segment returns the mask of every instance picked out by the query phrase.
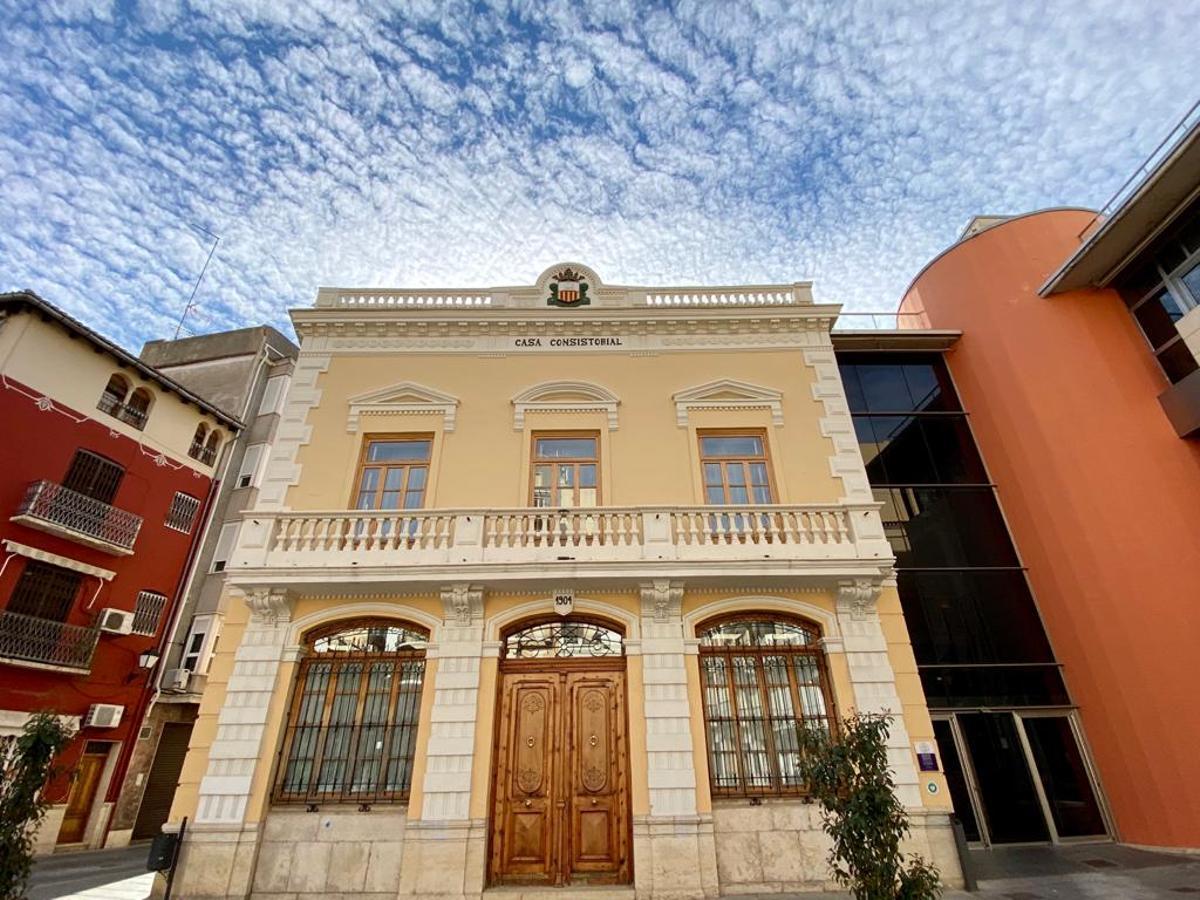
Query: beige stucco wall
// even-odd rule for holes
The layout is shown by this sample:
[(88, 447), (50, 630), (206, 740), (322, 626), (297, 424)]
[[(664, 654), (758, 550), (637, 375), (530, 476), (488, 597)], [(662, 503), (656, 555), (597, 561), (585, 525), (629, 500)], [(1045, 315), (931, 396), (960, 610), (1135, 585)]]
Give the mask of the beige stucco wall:
[[(129, 368), (121, 369), (109, 354), (93, 352), (91, 346), (83, 341), (72, 339), (62, 327), (25, 313), (6, 321), (0, 331), (0, 372), (102, 424), (210, 477), (213, 470), (188, 457), (187, 453), (198, 424), (203, 421), (211, 428), (218, 427), (223, 443), (231, 434), (212, 417)], [(146, 387), (154, 397), (145, 430), (141, 431), (122, 421), (99, 411), (97, 404), (109, 379), (114, 374), (121, 374), (130, 382), (131, 388)]]
[[(513, 356), (489, 360), (447, 355), (422, 355), (397, 366), (382, 366), (378, 356), (335, 356), (317, 382), (322, 398), (307, 420), (312, 427), (312, 441), (300, 448), (301, 479), (288, 491), (287, 504), (293, 509), (343, 509), (349, 507), (364, 433), (433, 434), (435, 439), (426, 509), (528, 506), (530, 432), (552, 430), (595, 430), (601, 438), (602, 504), (614, 506), (703, 503), (695, 432), (699, 428), (758, 428), (767, 434), (778, 502), (834, 502), (842, 495), (841, 483), (830, 475), (831, 442), (821, 435), (817, 423), (823, 407), (811, 397), (812, 372), (796, 352), (688, 353), (642, 356), (579, 354), (549, 365), (546, 356)], [(530, 413), (522, 431), (515, 431), (512, 398), (521, 391), (556, 377), (596, 383), (619, 397), (618, 428), (610, 432), (605, 413)], [(357, 433), (347, 433), (348, 398), (409, 379), (460, 399), (453, 432), (445, 433), (441, 414), (389, 414), (361, 416)], [(731, 374), (743, 381), (781, 391), (784, 425), (775, 427), (769, 410), (694, 410), (686, 427), (677, 426), (672, 394)]]

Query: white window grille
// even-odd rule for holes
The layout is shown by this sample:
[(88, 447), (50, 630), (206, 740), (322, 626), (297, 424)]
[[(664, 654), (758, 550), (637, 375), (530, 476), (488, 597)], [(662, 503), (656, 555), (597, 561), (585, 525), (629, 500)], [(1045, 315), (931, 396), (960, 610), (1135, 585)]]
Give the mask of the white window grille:
[(132, 628), (132, 634), (152, 636), (157, 632), (162, 612), (165, 607), (167, 600), (166, 596), (156, 592), (146, 590), (139, 592), (135, 603), (134, 616)]
[(200, 499), (178, 491), (173, 498), (165, 522), (166, 527), (185, 533), (190, 533), (194, 523), (200, 504)]

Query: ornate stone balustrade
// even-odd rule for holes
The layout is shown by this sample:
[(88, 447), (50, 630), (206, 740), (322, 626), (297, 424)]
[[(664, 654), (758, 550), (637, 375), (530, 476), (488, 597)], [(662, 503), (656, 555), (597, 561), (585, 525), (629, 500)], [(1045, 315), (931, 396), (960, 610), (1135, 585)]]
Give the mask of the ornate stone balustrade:
[(663, 507), (611, 507), (561, 510), (536, 508), (252, 513), (247, 516), (239, 546), (229, 567), (230, 572), (338, 568), (359, 570), (402, 567), (410, 574), (422, 567), (505, 566), (567, 562), (624, 563), (762, 560), (816, 562), (866, 560), (890, 564), (890, 552), (882, 531), (876, 503), (857, 504)]

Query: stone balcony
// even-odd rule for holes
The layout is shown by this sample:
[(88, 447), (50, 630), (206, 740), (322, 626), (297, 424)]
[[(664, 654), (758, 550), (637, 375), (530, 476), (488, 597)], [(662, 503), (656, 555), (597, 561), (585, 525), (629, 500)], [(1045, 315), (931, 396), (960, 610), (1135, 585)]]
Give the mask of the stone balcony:
[(72, 540), (114, 555), (130, 556), (142, 523), (141, 517), (53, 482), (42, 479), (29, 485), (20, 506), (11, 521)]
[(234, 582), (311, 584), (352, 583), (442, 582), (449, 578), (511, 583), (559, 577), (606, 580), (653, 577), (776, 575), (790, 581), (805, 574), (834, 576), (879, 574), (891, 567), (892, 557), (875, 503), (805, 505), (607, 507), (583, 509), (453, 509), (409, 511), (253, 512), (246, 515), (238, 547), (227, 568)]

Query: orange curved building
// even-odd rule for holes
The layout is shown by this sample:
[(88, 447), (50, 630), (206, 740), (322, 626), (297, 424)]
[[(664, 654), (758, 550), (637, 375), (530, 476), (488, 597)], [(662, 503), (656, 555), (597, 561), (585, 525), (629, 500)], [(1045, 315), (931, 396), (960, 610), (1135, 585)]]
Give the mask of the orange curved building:
[(902, 299), (901, 313), (923, 313), (929, 328), (961, 330), (963, 336), (944, 354), (1003, 508), (1085, 733), (1118, 839), (1136, 845), (1200, 848), (1200, 695), (1196, 690), (1200, 634), (1200, 440), (1177, 434), (1156, 397), (1171, 388), (1121, 295), (1115, 289), (1086, 286), (1044, 297), (1038, 291), (1061, 273), (1062, 260), (1078, 258), (1082, 237), (1097, 218), (1091, 211), (1060, 208), (1000, 221), (959, 242), (927, 265)]

